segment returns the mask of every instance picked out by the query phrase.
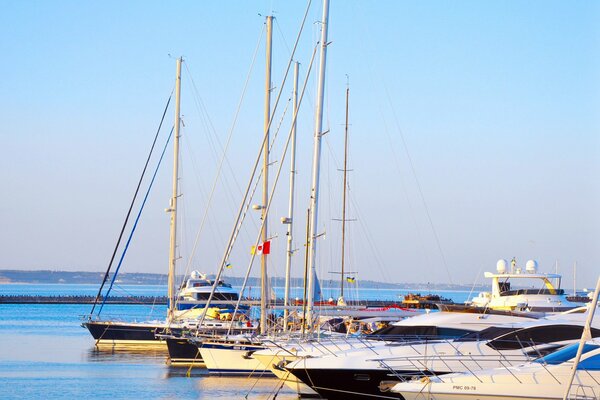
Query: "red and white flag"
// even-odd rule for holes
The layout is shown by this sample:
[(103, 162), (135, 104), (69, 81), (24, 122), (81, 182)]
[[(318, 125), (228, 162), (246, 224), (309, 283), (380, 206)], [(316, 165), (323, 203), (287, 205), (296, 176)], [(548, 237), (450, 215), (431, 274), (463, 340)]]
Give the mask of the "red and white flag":
[(256, 246), (252, 246), (251, 249), (251, 254), (260, 255), (266, 255), (270, 254), (270, 241), (266, 241)]

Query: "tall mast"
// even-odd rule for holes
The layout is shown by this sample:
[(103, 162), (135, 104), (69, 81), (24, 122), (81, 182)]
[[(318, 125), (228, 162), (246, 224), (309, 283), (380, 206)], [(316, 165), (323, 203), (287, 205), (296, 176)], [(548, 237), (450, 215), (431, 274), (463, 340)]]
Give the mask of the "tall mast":
[(588, 314), (575, 358), (573, 364), (567, 385), (565, 386), (565, 390), (563, 400), (567, 400), (574, 397), (569, 397), (574, 378), (578, 370), (577, 368), (586, 342), (593, 339), (591, 330), (591, 326), (595, 311), (598, 305), (598, 300), (600, 292), (600, 278), (599, 276), (596, 286), (592, 301), (588, 304)]
[(342, 235), (341, 258), (341, 294), (338, 303), (344, 304), (344, 283), (345, 277), (344, 273), (345, 261), (345, 236), (346, 214), (347, 174), (348, 142), (348, 132), (349, 98), (349, 84), (346, 90), (346, 104), (345, 127), (345, 137), (344, 156), (343, 179), (343, 197), (342, 220)]
[(293, 123), (291, 135), (290, 179), (289, 192), (289, 201), (288, 216), (285, 221), (288, 225), (287, 230), (287, 242), (285, 280), (284, 307), (284, 323), (283, 330), (287, 331), (289, 311), (287, 307), (289, 306), (289, 298), (290, 276), (293, 251), (293, 220), (295, 177), (296, 137), (296, 126), (298, 107), (297, 102), (299, 66), (299, 62), (295, 62), (294, 67), (293, 96), (292, 95), (293, 109)]
[(577, 296), (576, 276), (577, 262), (575, 260), (573, 267), (573, 296)]
[[(270, 143), (269, 134), (269, 129), (271, 114), (270, 105), (271, 83), (272, 41), (272, 26), (273, 16), (266, 16), (266, 66), (265, 89), (264, 116), (264, 127), (265, 135), (263, 151), (263, 190), (261, 214), (261, 218), (263, 221), (263, 227), (261, 237), (262, 244), (266, 242), (268, 238), (266, 207), (268, 203), (268, 193), (269, 189), (268, 184), (269, 148)], [(261, 307), (260, 330), (261, 334), (265, 334), (267, 330), (267, 311), (269, 295), (268, 286), (267, 263), (267, 256), (263, 253), (261, 256)]]
[(176, 73), (175, 102), (174, 142), (173, 172), (172, 195), (170, 202), (170, 208), (166, 211), (170, 212), (170, 241), (169, 258), (168, 281), (168, 290), (169, 306), (167, 318), (168, 322), (173, 321), (175, 312), (175, 269), (177, 256), (176, 255), (176, 245), (177, 239), (176, 235), (177, 215), (178, 183), (179, 149), (180, 127), (180, 102), (181, 80), (181, 68), (182, 58), (177, 58)]
[(317, 236), (319, 180), (320, 168), (321, 146), (323, 112), (324, 91), (327, 43), (329, 0), (323, 0), (323, 16), (322, 14), (320, 61), (318, 82), (317, 101), (315, 116), (315, 123), (312, 174), (312, 182), (310, 203), (311, 217), (309, 243), (309, 259), (308, 294), (307, 321), (312, 327), (316, 270), (316, 242)]

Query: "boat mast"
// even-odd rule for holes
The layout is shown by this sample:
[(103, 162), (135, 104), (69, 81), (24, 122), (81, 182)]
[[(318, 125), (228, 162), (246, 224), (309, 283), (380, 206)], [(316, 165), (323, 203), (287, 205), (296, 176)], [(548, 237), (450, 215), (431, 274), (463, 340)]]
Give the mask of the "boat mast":
[(170, 214), (170, 241), (169, 258), (168, 281), (168, 291), (169, 305), (167, 319), (168, 322), (173, 321), (175, 312), (175, 278), (176, 254), (176, 241), (177, 209), (178, 187), (179, 142), (180, 134), (180, 101), (181, 79), (181, 68), (182, 58), (177, 58), (176, 75), (175, 100), (174, 144), (172, 196), (170, 202), (170, 206), (167, 210)]
[(592, 301), (589, 303), (588, 310), (588, 314), (575, 358), (573, 364), (569, 378), (568, 385), (565, 386), (565, 390), (563, 400), (567, 400), (572, 397), (569, 396), (574, 378), (577, 372), (577, 368), (580, 361), (584, 346), (588, 340), (592, 340), (591, 324), (597, 307), (600, 290), (600, 278), (599, 276), (596, 286)]
[(318, 82), (317, 101), (315, 116), (315, 123), (312, 174), (312, 182), (310, 203), (311, 217), (309, 243), (309, 260), (308, 293), (307, 322), (312, 327), (316, 270), (316, 242), (317, 236), (319, 180), (320, 169), (321, 143), (323, 115), (324, 90), (326, 57), (328, 24), (329, 0), (324, 0), (323, 3), (322, 27), (320, 45), (320, 61)]
[(577, 262), (575, 260), (573, 267), (573, 296), (577, 296), (576, 276)]
[[(263, 244), (268, 240), (267, 220), (268, 186), (269, 144), (270, 146), (269, 132), (270, 120), (271, 116), (270, 107), (271, 79), (272, 43), (272, 26), (273, 16), (266, 16), (266, 66), (265, 89), (264, 116), (264, 127), (265, 135), (263, 151), (263, 191), (261, 213), (261, 218), (263, 221), (263, 227), (261, 236), (261, 240)], [(261, 256), (261, 304), (260, 333), (265, 334), (267, 330), (267, 312), (269, 295), (268, 286), (267, 263), (267, 256), (263, 253)]]
[(345, 261), (345, 236), (346, 214), (346, 205), (347, 183), (347, 176), (348, 138), (348, 128), (349, 94), (349, 83), (346, 90), (346, 104), (345, 127), (344, 161), (343, 176), (343, 197), (342, 220), (342, 235), (341, 258), (341, 294), (337, 304), (344, 304), (344, 283), (345, 277), (344, 273)]
[(291, 136), (290, 176), (289, 199), (288, 217), (284, 220), (287, 224), (287, 244), (285, 282), (283, 330), (287, 332), (289, 312), (288, 308), (289, 304), (289, 298), (290, 276), (293, 251), (293, 221), (294, 199), (295, 179), (296, 133), (296, 127), (298, 107), (297, 103), (299, 66), (299, 62), (295, 62), (294, 67), (293, 96), (292, 94), (293, 112), (293, 122)]

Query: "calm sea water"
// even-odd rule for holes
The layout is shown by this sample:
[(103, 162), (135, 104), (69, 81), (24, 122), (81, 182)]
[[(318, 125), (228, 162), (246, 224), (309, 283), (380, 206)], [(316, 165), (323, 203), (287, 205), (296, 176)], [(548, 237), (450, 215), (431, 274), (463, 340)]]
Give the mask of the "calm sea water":
[[(211, 377), (200, 371), (187, 378), (185, 369), (167, 367), (165, 354), (160, 352), (129, 353), (117, 352), (103, 352), (96, 350), (89, 332), (80, 326), (81, 318), (90, 311), (90, 305), (36, 305), (0, 304), (0, 399), (20, 398), (37, 399), (109, 398), (114, 399), (245, 399), (272, 399), (276, 392), (278, 399), (295, 399), (296, 395), (284, 387), (280, 390), (280, 383), (277, 379), (233, 378)], [(96, 293), (96, 285), (12, 285), (0, 285), (0, 294), (80, 295)], [(126, 320), (165, 319), (165, 306), (119, 305), (109, 305), (103, 313)], [(125, 285), (114, 294), (162, 295), (165, 287)], [(360, 296), (365, 299), (395, 299), (407, 291), (367, 289), (360, 289)], [(450, 297), (457, 301), (463, 301), (468, 297), (468, 292), (439, 292), (442, 296)], [(324, 288), (324, 296), (329, 295)]]

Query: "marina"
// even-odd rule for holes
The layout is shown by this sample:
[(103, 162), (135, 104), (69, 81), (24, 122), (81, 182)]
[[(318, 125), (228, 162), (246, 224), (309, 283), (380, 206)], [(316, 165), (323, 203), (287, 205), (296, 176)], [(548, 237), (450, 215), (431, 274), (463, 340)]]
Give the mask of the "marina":
[(600, 146), (599, 4), (591, 2), (380, 2), (323, 0), (184, 2), (173, 3), (6, 2), (0, 20), (8, 63), (0, 63), (5, 131), (2, 177), (0, 285), (0, 399), (99, 399), (550, 400), (600, 400), (600, 246), (599, 200)]

